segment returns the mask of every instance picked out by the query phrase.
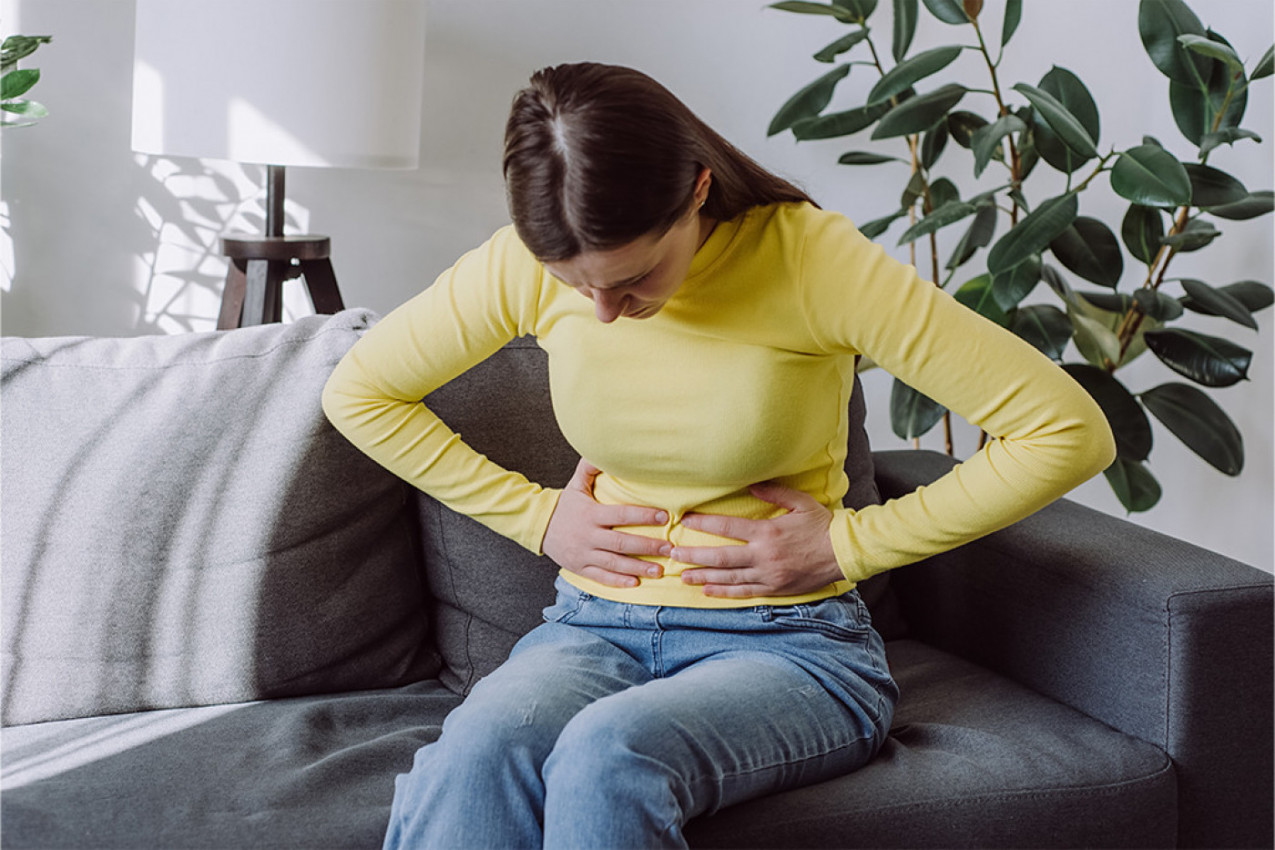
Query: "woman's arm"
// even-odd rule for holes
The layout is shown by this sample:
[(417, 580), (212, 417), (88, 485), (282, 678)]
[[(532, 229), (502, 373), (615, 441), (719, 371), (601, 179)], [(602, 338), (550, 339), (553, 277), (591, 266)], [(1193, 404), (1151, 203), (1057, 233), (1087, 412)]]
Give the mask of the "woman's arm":
[(591, 478), (579, 471), (565, 490), (547, 489), (477, 453), (420, 401), (423, 397), (494, 353), (512, 338), (533, 332), (545, 272), (507, 227), (483, 246), (465, 255), (429, 288), (382, 319), (347, 353), (330, 377), (323, 394), (323, 409), (336, 428), (375, 461), (452, 509), (469, 516), (535, 552), (548, 554), (561, 566), (604, 583), (622, 585), (636, 583), (632, 576), (647, 574), (652, 565), (629, 555), (659, 555), (660, 540), (613, 531), (613, 526), (660, 525), (666, 521), (655, 509), (632, 506), (601, 506), (592, 500)]
[[(827, 548), (817, 547), (816, 553), (832, 552), (843, 576), (855, 582), (962, 544), (1023, 519), (1105, 468), (1114, 457), (1114, 441), (1102, 412), (1083, 389), (1035, 348), (959, 303), (865, 238), (844, 217), (826, 216), (807, 234), (800, 288), (811, 333), (825, 351), (866, 354), (893, 375), (986, 431), (992, 437), (981, 450), (931, 485), (903, 497), (859, 510), (837, 509), (825, 515)], [(721, 517), (698, 519), (705, 529), (746, 541), (747, 546), (674, 552), (674, 558), (726, 569), (684, 572), (688, 583), (710, 583), (709, 594), (754, 595), (763, 592), (795, 593), (791, 569), (766, 558), (761, 539), (771, 552), (810, 546), (803, 540), (775, 541), (774, 529), (744, 528)], [(827, 564), (816, 556), (812, 568), (822, 570)], [(748, 585), (757, 592), (737, 593), (739, 585)]]

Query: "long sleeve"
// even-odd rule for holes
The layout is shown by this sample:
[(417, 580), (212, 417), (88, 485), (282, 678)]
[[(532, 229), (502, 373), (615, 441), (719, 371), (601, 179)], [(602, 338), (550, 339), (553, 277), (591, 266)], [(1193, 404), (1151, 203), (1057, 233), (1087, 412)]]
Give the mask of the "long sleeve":
[(867, 355), (893, 375), (986, 431), (992, 439), (978, 452), (931, 485), (880, 506), (835, 512), (831, 535), (838, 561), (848, 579), (856, 581), (968, 542), (1026, 517), (1105, 468), (1114, 458), (1114, 442), (1104, 415), (1087, 393), (1062, 370), (1026, 342), (965, 307), (861, 235), (848, 221), (832, 217), (806, 235), (802, 274), (807, 319), (814, 337), (829, 350), (848, 350)]
[(336, 428), (375, 461), (454, 510), (470, 516), (537, 553), (560, 492), (544, 488), (496, 464), (470, 447), (422, 403), (422, 397), (486, 358), (511, 339), (530, 332), (535, 322), (543, 271), (508, 227), (480, 247), (464, 256), (429, 288), (382, 319), (346, 354), (329, 379), (323, 395), (323, 409)]

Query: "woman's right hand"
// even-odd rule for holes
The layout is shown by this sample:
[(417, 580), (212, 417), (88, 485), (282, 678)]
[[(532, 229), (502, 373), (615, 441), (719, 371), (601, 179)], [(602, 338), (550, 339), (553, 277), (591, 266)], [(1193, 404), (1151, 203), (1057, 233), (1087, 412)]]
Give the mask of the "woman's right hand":
[(594, 483), (601, 470), (581, 458), (572, 478), (562, 492), (547, 528), (542, 545), (544, 553), (566, 570), (605, 585), (616, 587), (633, 587), (639, 583), (639, 577), (659, 577), (662, 573), (661, 565), (632, 557), (640, 555), (657, 556), (671, 554), (671, 544), (665, 540), (616, 531), (617, 526), (663, 526), (668, 520), (667, 512), (655, 508), (627, 505), (602, 505), (593, 496)]

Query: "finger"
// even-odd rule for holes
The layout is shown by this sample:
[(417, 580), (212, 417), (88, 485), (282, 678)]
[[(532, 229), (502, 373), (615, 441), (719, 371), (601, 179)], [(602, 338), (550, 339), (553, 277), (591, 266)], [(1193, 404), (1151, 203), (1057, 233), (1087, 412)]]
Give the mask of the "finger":
[(610, 552), (634, 555), (668, 556), (672, 554), (672, 545), (667, 541), (661, 539), (648, 537), (616, 531), (607, 531), (602, 534), (598, 548)]
[(809, 510), (816, 506), (820, 506), (819, 502), (803, 491), (785, 486), (772, 481), (752, 485), (749, 489), (752, 494), (763, 501), (794, 511)]
[(639, 579), (631, 575), (622, 574), (594, 566), (586, 566), (577, 571), (579, 575), (601, 584), (613, 587), (633, 587), (639, 584)]
[(661, 564), (607, 552), (599, 552), (591, 559), (592, 563), (583, 568), (581, 574), (586, 570), (596, 569), (615, 574), (636, 577), (658, 578), (664, 573)]
[(666, 524), (669, 518), (666, 511), (656, 508), (633, 505), (603, 505), (599, 504), (594, 515), (595, 520), (598, 525), (610, 528), (618, 526), (662, 526)]
[(757, 583), (750, 568), (699, 568), (685, 571), (680, 575), (684, 583), (692, 585), (733, 585), (752, 584)]
[(734, 569), (753, 566), (753, 555), (746, 546), (698, 547), (688, 547), (678, 546), (673, 548), (671, 555), (673, 559), (682, 563), (693, 564), (704, 567), (725, 568)]
[(573, 474), (568, 486), (586, 493), (592, 497), (594, 481), (602, 471), (585, 459), (581, 458)]
[(743, 518), (711, 514), (701, 514), (689, 513), (683, 516), (682, 524), (695, 530), (744, 542), (751, 540), (761, 530), (762, 522)]

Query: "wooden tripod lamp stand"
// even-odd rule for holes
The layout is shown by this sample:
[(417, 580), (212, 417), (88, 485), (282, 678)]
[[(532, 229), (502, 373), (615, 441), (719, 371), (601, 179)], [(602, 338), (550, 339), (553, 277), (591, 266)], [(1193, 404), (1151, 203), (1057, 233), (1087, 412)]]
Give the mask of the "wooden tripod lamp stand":
[(230, 160), (268, 166), (265, 234), (225, 234), (220, 244), (229, 264), (217, 324), (219, 329), (282, 321), (282, 283), (301, 276), (317, 313), (333, 313), (345, 308), (331, 262), (328, 236), (284, 234), (285, 166), (408, 169), (417, 167), (424, 68), (425, 0), (141, 0), (137, 0), (133, 116), (133, 150), (148, 154)]

